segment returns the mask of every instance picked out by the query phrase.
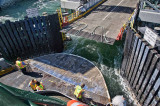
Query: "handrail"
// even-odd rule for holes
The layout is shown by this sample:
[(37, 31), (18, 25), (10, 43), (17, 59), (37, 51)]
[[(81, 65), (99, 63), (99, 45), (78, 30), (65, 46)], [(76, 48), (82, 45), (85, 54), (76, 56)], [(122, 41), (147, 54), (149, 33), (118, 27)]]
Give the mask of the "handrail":
[[(62, 26), (63, 22), (62, 24), (63, 20), (62, 14), (61, 9), (61, 7), (60, 10), (57, 10), (59, 20), (60, 28), (61, 30), (62, 28)], [(62, 31), (62, 38), (64, 42), (66, 39), (66, 37), (64, 33)]]
[(108, 43), (111, 42), (106, 39), (106, 35), (104, 35), (104, 38), (107, 44)]
[(95, 35), (95, 31), (99, 28), (101, 27), (102, 28), (101, 41), (102, 43), (103, 41), (103, 36), (104, 38), (107, 43), (111, 42), (106, 39), (106, 35), (104, 33), (104, 28), (102, 26), (98, 26), (92, 31), (91, 36)]
[(95, 31), (99, 28), (101, 27), (102, 28), (101, 41), (102, 42), (103, 41), (103, 37), (104, 31), (102, 26), (97, 26), (92, 32), (90, 35), (92, 36), (95, 35)]

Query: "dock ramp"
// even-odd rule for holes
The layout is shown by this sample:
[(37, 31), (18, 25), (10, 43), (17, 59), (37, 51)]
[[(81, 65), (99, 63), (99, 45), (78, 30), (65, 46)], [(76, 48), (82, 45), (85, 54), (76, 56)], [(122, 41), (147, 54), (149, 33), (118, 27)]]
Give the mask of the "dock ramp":
[[(106, 0), (106, 1), (96, 8), (90, 13), (89, 13), (82, 18), (74, 22), (68, 26), (61, 30), (61, 32), (83, 37), (100, 42), (106, 43), (112, 45), (113, 45), (118, 35), (118, 34), (125, 23), (127, 23), (129, 18), (134, 10), (138, 2), (138, 0)], [(81, 24), (84, 24), (88, 26), (84, 28)], [(78, 25), (79, 25), (79, 27), (75, 26)]]

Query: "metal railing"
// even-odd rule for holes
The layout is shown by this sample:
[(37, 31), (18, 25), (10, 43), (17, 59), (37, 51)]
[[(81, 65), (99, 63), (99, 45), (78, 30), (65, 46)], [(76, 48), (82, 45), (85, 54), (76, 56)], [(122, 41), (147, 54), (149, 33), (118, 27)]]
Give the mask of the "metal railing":
[(101, 42), (103, 42), (103, 37), (104, 39), (106, 42), (106, 43), (110, 43), (109, 42), (106, 38), (106, 34), (104, 34), (104, 28), (102, 26), (98, 26), (92, 31), (93, 32), (89, 35), (94, 36), (96, 31), (98, 28), (102, 28), (101, 38)]

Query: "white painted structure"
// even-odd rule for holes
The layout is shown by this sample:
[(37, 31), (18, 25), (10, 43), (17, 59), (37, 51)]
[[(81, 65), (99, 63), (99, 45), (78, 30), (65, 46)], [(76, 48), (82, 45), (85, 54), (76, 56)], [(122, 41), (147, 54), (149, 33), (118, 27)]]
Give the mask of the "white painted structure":
[(76, 10), (80, 5), (80, 0), (61, 0), (61, 8), (71, 9)]
[(103, 0), (61, 0), (61, 8), (70, 9), (75, 10), (79, 10), (80, 8), (84, 8), (83, 11), (84, 9), (87, 10), (91, 7), (98, 3), (99, 2)]

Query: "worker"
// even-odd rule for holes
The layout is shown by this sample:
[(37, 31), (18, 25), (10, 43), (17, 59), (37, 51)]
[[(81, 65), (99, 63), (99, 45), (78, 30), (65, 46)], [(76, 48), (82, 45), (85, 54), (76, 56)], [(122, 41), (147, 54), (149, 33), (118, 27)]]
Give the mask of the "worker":
[(25, 62), (21, 61), (21, 59), (22, 58), (18, 57), (16, 63), (17, 68), (22, 71), (23, 74), (28, 74), (28, 72), (26, 70), (26, 66), (27, 66)]
[(37, 83), (36, 85), (37, 81), (36, 79), (32, 79), (29, 84), (28, 86), (32, 88), (33, 91), (36, 91)]
[(44, 90), (44, 87), (42, 81), (41, 83), (37, 81), (36, 84), (37, 85), (36, 90), (39, 91)]
[(77, 85), (75, 90), (74, 94), (79, 101), (82, 101), (84, 92), (83, 87), (84, 89), (85, 84), (81, 84), (81, 86)]
[(127, 103), (124, 97), (122, 96), (124, 95), (117, 95), (112, 99), (112, 103), (109, 103), (105, 106), (112, 106), (110, 105), (117, 106), (126, 106), (126, 102)]

